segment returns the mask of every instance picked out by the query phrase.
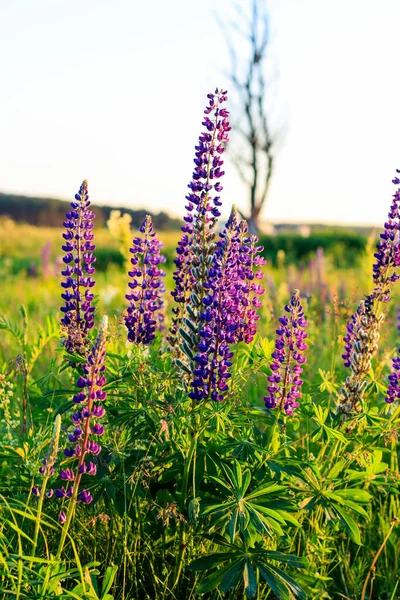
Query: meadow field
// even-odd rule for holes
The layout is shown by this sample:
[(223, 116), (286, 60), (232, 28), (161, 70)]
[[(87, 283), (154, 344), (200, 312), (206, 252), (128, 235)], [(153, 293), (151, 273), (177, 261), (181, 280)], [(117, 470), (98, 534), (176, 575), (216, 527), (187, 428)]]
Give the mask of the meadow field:
[[(400, 598), (399, 402), (400, 358), (396, 359), (399, 342), (399, 192), (387, 200), (389, 216), (376, 252), (376, 233), (356, 255), (344, 242), (342, 256), (320, 248), (295, 261), (279, 248), (273, 261), (234, 211), (225, 226), (216, 231), (219, 201), (210, 187), (199, 188), (199, 180), (210, 184), (212, 169), (218, 169), (227, 130), (227, 113), (210, 103), (215, 122), (206, 117), (182, 232), (154, 232), (149, 218), (137, 232), (130, 229), (129, 221), (116, 214), (108, 229), (93, 226), (87, 183), (83, 182), (60, 228), (38, 228), (3, 219), (0, 243), (0, 597), (5, 599), (178, 600), (195, 599), (301, 599), (394, 600)], [(206, 141), (215, 133), (221, 146)]]

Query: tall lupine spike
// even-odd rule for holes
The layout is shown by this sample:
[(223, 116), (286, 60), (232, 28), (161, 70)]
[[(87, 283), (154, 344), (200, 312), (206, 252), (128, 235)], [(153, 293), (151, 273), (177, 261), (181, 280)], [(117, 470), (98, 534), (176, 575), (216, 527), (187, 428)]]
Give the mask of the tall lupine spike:
[[(373, 279), (375, 286), (372, 292), (362, 301), (347, 325), (347, 332), (344, 340), (346, 344), (343, 356), (345, 366), (351, 369), (340, 391), (337, 408), (338, 413), (342, 415), (342, 419), (361, 410), (361, 404), (367, 384), (365, 377), (371, 367), (372, 361), (377, 352), (381, 325), (384, 319), (384, 314), (380, 312), (380, 305), (389, 301), (393, 285), (400, 277), (398, 270), (400, 263), (400, 188), (397, 188), (392, 200), (387, 222), (385, 223), (375, 255), (376, 261), (373, 267)], [(396, 176), (392, 183), (399, 185), (400, 179)]]
[(284, 411), (290, 417), (299, 405), (300, 392), (303, 381), (299, 378), (303, 370), (302, 366), (306, 361), (303, 351), (307, 349), (305, 340), (308, 336), (305, 330), (307, 322), (304, 316), (304, 311), (300, 301), (299, 290), (294, 290), (289, 303), (285, 308), (287, 315), (283, 314), (279, 320), (280, 326), (276, 331), (277, 335), (274, 352), (272, 354), (273, 361), (270, 366), (273, 373), (268, 378), (269, 383), (268, 388), (269, 395), (264, 398), (266, 407), (270, 409), (277, 408)]
[(60, 471), (60, 477), (66, 484), (55, 491), (56, 498), (73, 498), (68, 510), (69, 519), (64, 511), (60, 512), (59, 521), (63, 523), (71, 520), (75, 502), (79, 501), (87, 504), (92, 501), (92, 494), (85, 489), (79, 490), (80, 482), (83, 475), (96, 475), (97, 468), (94, 462), (85, 460), (91, 455), (96, 456), (101, 452), (101, 447), (97, 441), (104, 432), (104, 426), (98, 421), (106, 414), (102, 404), (107, 395), (103, 388), (106, 382), (105, 372), (106, 339), (108, 324), (108, 319), (105, 315), (102, 320), (98, 335), (83, 369), (84, 374), (78, 378), (76, 384), (79, 390), (73, 397), (76, 409), (71, 418), (73, 429), (68, 435), (68, 439), (71, 445), (64, 449), (65, 457), (77, 460), (76, 468), (66, 467)]
[[(387, 403), (391, 404), (395, 401), (400, 399), (400, 348), (398, 348), (397, 353), (392, 360), (392, 369), (390, 374), (388, 377), (389, 382), (385, 400)], [(397, 310), (397, 330), (400, 335), (400, 307)]]
[[(387, 302), (390, 298), (392, 284), (400, 278), (397, 268), (400, 266), (400, 188), (399, 186), (393, 196), (388, 218), (384, 225), (384, 230), (380, 235), (380, 241), (377, 246), (377, 251), (375, 254), (376, 261), (373, 267), (373, 278), (375, 285), (374, 293), (379, 302)], [(397, 176), (391, 181), (396, 185), (400, 185), (400, 180)], [(396, 173), (400, 173), (399, 169)]]
[(227, 109), (220, 107), (227, 99), (227, 92), (216, 89), (214, 94), (208, 94), (209, 103), (204, 112), (206, 116), (202, 124), (206, 130), (200, 135), (194, 158), (195, 168), (189, 187), (191, 192), (187, 195), (185, 223), (182, 228), (183, 234), (177, 248), (176, 269), (174, 273), (175, 289), (171, 294), (178, 306), (173, 308), (174, 315), (168, 337), (169, 343), (177, 358), (183, 353), (192, 359), (199, 338), (184, 326), (183, 343), (179, 345), (182, 340), (181, 331), (185, 315), (195, 323), (198, 318), (204, 292), (203, 287), (215, 247), (213, 243), (215, 235), (214, 228), (220, 213), (219, 208), (221, 204), (219, 193), (223, 190), (220, 180), (224, 173), (221, 168), (223, 164), (222, 155), (225, 151), (230, 127)]
[(92, 253), (95, 248), (94, 242), (93, 225), (94, 213), (89, 209), (90, 205), (87, 180), (84, 180), (74, 200), (70, 205), (70, 209), (63, 224), (67, 231), (63, 233), (64, 243), (62, 248), (65, 253), (63, 260), (65, 266), (62, 275), (66, 278), (61, 284), (64, 289), (62, 296), (65, 303), (61, 310), (63, 316), (61, 323), (66, 336), (64, 344), (68, 352), (80, 354), (86, 356), (88, 351), (87, 333), (94, 325), (94, 318), (95, 308), (92, 304), (94, 296), (91, 290), (95, 283), (91, 276), (95, 273), (93, 264), (96, 260)]
[(158, 239), (153, 228), (151, 217), (147, 215), (139, 230), (144, 236), (134, 238), (130, 252), (134, 255), (131, 259), (132, 267), (128, 274), (132, 278), (128, 285), (132, 291), (125, 296), (130, 301), (125, 319), (125, 323), (128, 330), (128, 341), (137, 343), (148, 344), (154, 339), (156, 330), (164, 330), (164, 304), (163, 295), (165, 291), (165, 286), (162, 278), (166, 275), (159, 267), (159, 263), (166, 262), (160, 251), (162, 244)]
[(237, 263), (236, 257), (240, 243), (235, 219), (231, 218), (228, 222), (216, 245), (216, 249), (213, 255), (206, 282), (204, 284), (205, 294), (203, 298), (199, 319), (199, 339), (192, 367), (191, 391), (188, 396), (197, 402), (210, 399), (216, 401), (221, 401), (228, 390), (228, 381), (231, 376), (229, 369), (232, 365), (233, 352), (230, 347), (236, 340), (236, 333), (239, 327), (238, 312), (240, 308), (240, 288), (234, 285), (232, 278)]

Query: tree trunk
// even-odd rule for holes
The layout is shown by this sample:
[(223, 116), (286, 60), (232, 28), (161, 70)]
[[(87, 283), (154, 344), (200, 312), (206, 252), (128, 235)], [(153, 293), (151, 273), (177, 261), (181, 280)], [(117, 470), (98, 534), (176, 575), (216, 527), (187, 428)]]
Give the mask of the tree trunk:
[(259, 235), (260, 230), (259, 223), (259, 217), (261, 209), (261, 207), (257, 206), (252, 206), (250, 218), (248, 219), (248, 223), (249, 233), (253, 235)]

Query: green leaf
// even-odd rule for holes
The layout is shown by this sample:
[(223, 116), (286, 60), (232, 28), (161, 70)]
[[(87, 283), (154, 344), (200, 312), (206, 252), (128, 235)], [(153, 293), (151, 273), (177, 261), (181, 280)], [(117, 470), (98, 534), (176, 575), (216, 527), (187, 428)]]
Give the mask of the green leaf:
[(236, 563), (226, 572), (221, 581), (220, 588), (219, 588), (222, 593), (228, 592), (230, 590), (236, 587), (238, 583), (242, 576), (244, 563), (244, 560), (240, 560), (242, 561)]
[(364, 504), (367, 504), (371, 502), (372, 498), (371, 494), (364, 490), (360, 489), (345, 488), (347, 489), (335, 490), (335, 494), (347, 500)]
[(102, 582), (101, 593), (103, 600), (105, 600), (104, 596), (108, 593), (113, 583), (118, 570), (118, 566), (117, 565), (107, 566), (107, 568)]
[(229, 563), (225, 566), (215, 571), (208, 576), (201, 582), (196, 591), (199, 594), (203, 594), (208, 592), (216, 588), (221, 582), (224, 576), (232, 567), (235, 563), (240, 562), (240, 559), (233, 563)]
[(360, 532), (356, 523), (349, 513), (342, 508), (336, 505), (332, 508), (338, 515), (340, 520), (345, 528), (346, 531), (351, 539), (358, 545), (362, 545), (360, 534)]
[[(307, 600), (307, 596), (302, 589), (293, 578), (277, 567), (270, 565), (262, 565), (258, 564), (258, 567), (262, 575), (276, 595), (283, 600), (291, 600), (290, 593), (300, 600)], [(276, 591), (271, 584), (272, 582), (276, 587)]]
[(200, 571), (209, 569), (225, 562), (235, 556), (235, 553), (229, 552), (223, 553), (216, 553), (198, 558), (191, 562), (189, 566), (190, 570), (195, 571)]
[(243, 576), (245, 588), (246, 597), (249, 598), (253, 597), (257, 592), (257, 582), (256, 575), (250, 561), (246, 559), (243, 571)]

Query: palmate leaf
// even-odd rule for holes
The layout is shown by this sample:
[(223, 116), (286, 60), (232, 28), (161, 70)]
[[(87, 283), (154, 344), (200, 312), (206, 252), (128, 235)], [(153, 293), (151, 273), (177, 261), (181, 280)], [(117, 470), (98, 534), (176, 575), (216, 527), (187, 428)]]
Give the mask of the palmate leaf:
[(339, 476), (345, 469), (345, 462), (341, 460), (329, 470), (325, 476), (320, 473), (317, 466), (305, 468), (298, 477), (304, 482), (304, 486), (297, 488), (307, 496), (299, 503), (299, 508), (311, 511), (316, 507), (321, 506), (325, 509), (325, 513), (328, 519), (334, 520), (338, 520), (342, 525), (349, 536), (356, 544), (361, 545), (361, 540), (359, 528), (351, 513), (346, 509), (353, 511), (364, 518), (368, 518), (368, 514), (363, 505), (367, 505), (372, 501), (372, 496), (365, 490), (353, 488), (340, 488), (344, 481)]
[(359, 529), (356, 523), (353, 518), (345, 509), (341, 507), (336, 504), (332, 509), (338, 516), (340, 521), (343, 525), (350, 538), (358, 545), (362, 545), (360, 533)]
[(292, 596), (301, 600), (307, 600), (307, 596), (306, 594), (293, 578), (288, 575), (276, 566), (261, 564), (257, 563), (257, 566), (261, 574), (272, 590), (281, 600), (291, 600)]
[(215, 536), (214, 542), (231, 548), (232, 552), (221, 552), (201, 557), (190, 564), (189, 568), (195, 572), (212, 569), (211, 573), (206, 576), (197, 588), (196, 593), (204, 594), (218, 587), (221, 593), (225, 593), (239, 585), (241, 581), (247, 598), (253, 598), (257, 592), (257, 569), (276, 595), (283, 600), (292, 600), (294, 596), (300, 600), (306, 600), (306, 595), (296, 581), (273, 563), (278, 562), (285, 563), (297, 568), (303, 568), (307, 565), (305, 560), (292, 555), (288, 555), (275, 551), (267, 551), (261, 548), (249, 548), (230, 543), (220, 536)]
[(215, 571), (214, 571), (203, 580), (197, 588), (196, 593), (203, 594), (208, 592), (216, 588), (222, 583), (223, 577), (234, 569), (240, 564), (240, 575), (242, 575), (243, 569), (241, 566), (244, 561), (241, 559), (236, 559), (226, 565)]
[(242, 576), (243, 570), (244, 560), (234, 563), (232, 567), (223, 575), (219, 588), (222, 593), (226, 593), (237, 586)]
[[(251, 483), (251, 473), (247, 470), (243, 472), (239, 463), (235, 461), (232, 469), (228, 466), (223, 466), (227, 479), (223, 480), (219, 477), (210, 477), (226, 499), (216, 504), (207, 506), (201, 515), (214, 517), (213, 526), (219, 524), (226, 528), (233, 543), (238, 530), (245, 534), (250, 525), (259, 533), (266, 534), (272, 537), (274, 533), (282, 537), (286, 534), (281, 526), (287, 523), (284, 513), (279, 512), (280, 504), (275, 495), (286, 488), (274, 482), (268, 482), (247, 493)], [(290, 508), (286, 504), (284, 508)]]

